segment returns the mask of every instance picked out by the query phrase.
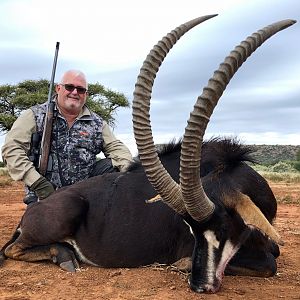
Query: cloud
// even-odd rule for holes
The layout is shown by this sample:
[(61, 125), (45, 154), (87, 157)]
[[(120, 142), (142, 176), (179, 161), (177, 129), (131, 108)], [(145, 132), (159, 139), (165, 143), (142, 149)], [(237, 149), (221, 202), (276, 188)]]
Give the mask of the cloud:
[[(290, 18), (300, 21), (300, 2), (296, 0), (208, 1), (189, 0), (178, 3), (171, 1), (152, 1), (146, 5), (140, 1), (121, 1), (113, 0), (104, 2), (89, 0), (83, 4), (79, 1), (45, 1), (31, 0), (25, 1), (12, 0), (0, 2), (0, 10), (1, 24), (0, 67), (3, 71), (0, 75), (0, 84), (20, 82), (25, 79), (50, 78), (54, 50), (56, 41), (61, 41), (56, 78), (60, 78), (64, 70), (72, 68), (81, 69), (87, 73), (90, 82), (99, 82), (115, 90), (125, 93), (131, 100), (135, 82), (142, 63), (152, 46), (165, 34), (182, 23), (200, 15), (219, 13), (219, 15), (191, 30), (172, 49), (160, 69), (154, 84), (151, 111), (151, 118), (155, 139), (167, 141), (173, 136), (179, 136), (183, 134), (187, 119), (197, 98), (213, 73), (228, 54), (238, 43), (257, 30), (278, 20)], [(300, 110), (299, 98), (300, 90), (300, 46), (297, 40), (300, 34), (300, 24), (298, 23), (277, 34), (259, 48), (244, 64), (229, 84), (212, 117), (208, 127), (207, 135), (218, 135), (231, 134), (242, 136), (246, 143), (279, 143), (300, 144), (298, 118)], [(127, 138), (134, 144), (132, 136), (131, 109), (124, 109), (117, 112), (117, 121), (116, 134)]]

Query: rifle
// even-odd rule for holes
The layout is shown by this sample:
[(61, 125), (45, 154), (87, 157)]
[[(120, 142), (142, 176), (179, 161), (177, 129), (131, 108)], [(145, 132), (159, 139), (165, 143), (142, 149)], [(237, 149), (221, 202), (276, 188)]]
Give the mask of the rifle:
[(40, 150), (41, 154), (40, 156), (38, 168), (41, 175), (45, 176), (47, 169), (50, 151), (53, 121), (55, 103), (52, 98), (52, 91), (54, 83), (55, 73), (56, 69), (57, 59), (59, 48), (59, 42), (57, 42), (56, 47), (53, 65), (51, 78), (48, 96), (46, 118), (45, 116), (44, 127), (41, 143)]

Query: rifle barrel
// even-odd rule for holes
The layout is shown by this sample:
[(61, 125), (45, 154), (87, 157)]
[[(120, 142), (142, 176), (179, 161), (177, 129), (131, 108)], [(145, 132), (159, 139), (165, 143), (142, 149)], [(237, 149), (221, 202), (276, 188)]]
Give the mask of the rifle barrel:
[(59, 44), (61, 43), (57, 42), (56, 43), (56, 47), (54, 59), (53, 64), (51, 77), (49, 90), (48, 95), (48, 103), (50, 103), (52, 97), (52, 93), (54, 82), (56, 69), (58, 53), (59, 49)]
[(52, 101), (52, 92), (54, 83), (56, 68), (58, 54), (59, 48), (59, 42), (57, 42), (56, 47), (54, 59), (50, 84), (48, 96), (48, 103), (43, 132), (40, 151), (41, 153), (39, 161), (39, 173), (43, 175), (43, 176), (46, 174), (47, 170), (48, 163), (51, 145), (52, 128), (53, 122), (54, 107), (55, 105)]

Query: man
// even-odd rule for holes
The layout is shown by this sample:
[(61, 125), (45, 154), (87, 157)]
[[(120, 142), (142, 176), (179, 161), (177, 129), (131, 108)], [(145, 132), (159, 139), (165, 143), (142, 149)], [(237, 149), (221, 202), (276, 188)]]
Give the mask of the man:
[[(123, 171), (132, 160), (131, 152), (122, 142), (116, 139), (106, 122), (99, 116), (87, 108), (86, 104), (88, 85), (84, 73), (76, 70), (70, 70), (65, 72), (59, 84), (55, 88), (57, 95), (55, 100), (56, 108), (54, 114), (51, 145), (48, 166), (45, 177), (40, 174), (28, 156), (30, 152), (32, 134), (37, 132), (41, 136), (43, 131), (45, 116), (47, 109), (47, 103), (34, 106), (23, 112), (13, 125), (6, 137), (2, 150), (3, 159), (13, 180), (22, 180), (28, 188), (24, 201), (27, 204), (47, 197), (57, 188), (68, 185), (93, 176), (116, 171)], [(96, 155), (102, 151), (106, 158), (96, 162)]]

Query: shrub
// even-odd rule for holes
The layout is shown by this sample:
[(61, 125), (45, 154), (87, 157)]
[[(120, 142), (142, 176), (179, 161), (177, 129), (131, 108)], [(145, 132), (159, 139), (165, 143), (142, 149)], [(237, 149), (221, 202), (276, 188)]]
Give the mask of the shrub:
[(254, 164), (256, 165), (251, 165), (256, 171), (261, 172), (268, 172), (283, 173), (287, 172), (292, 173), (298, 173), (299, 170), (300, 172), (300, 161), (299, 163), (296, 161), (280, 161), (273, 165), (260, 165)]
[(294, 170), (294, 169), (290, 163), (284, 161), (280, 161), (274, 165), (270, 167), (270, 171), (275, 172), (281, 173), (286, 172), (293, 172)]
[(0, 176), (0, 187), (4, 187), (12, 185), (13, 179), (12, 181), (11, 177), (7, 176)]
[(296, 159), (299, 163), (300, 161), (300, 150), (298, 150), (296, 154)]
[(0, 176), (9, 176), (7, 168), (0, 167)]
[(0, 187), (10, 186), (11, 185), (13, 181), (8, 172), (7, 168), (0, 167)]
[(300, 161), (296, 161), (294, 164), (294, 168), (298, 171), (300, 172)]

